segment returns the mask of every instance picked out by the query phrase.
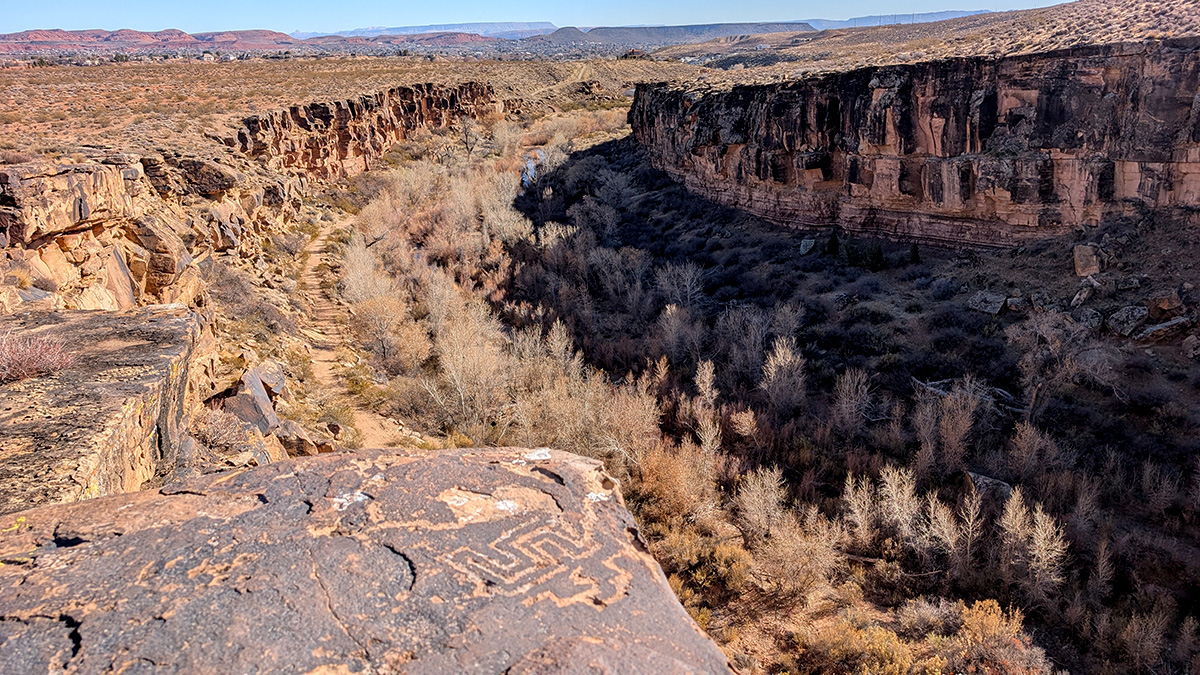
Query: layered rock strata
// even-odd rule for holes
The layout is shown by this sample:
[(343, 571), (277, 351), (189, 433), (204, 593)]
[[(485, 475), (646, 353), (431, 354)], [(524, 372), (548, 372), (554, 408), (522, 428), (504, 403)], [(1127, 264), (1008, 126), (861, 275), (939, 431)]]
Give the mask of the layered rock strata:
[(639, 85), (630, 118), (635, 137), (647, 148), (653, 163), (697, 193), (783, 225), (811, 228), (838, 225), (850, 231), (948, 244), (998, 246), (1057, 234), (1117, 217), (1161, 213), (1192, 218), (1200, 204), (1200, 40), (1194, 39), (1088, 47), (1005, 58), (970, 58), (862, 69), (793, 82), (708, 89), (665, 84)]
[(180, 462), (187, 429), (187, 401), (193, 361), (201, 335), (197, 316), (181, 305), (147, 307), (123, 312), (34, 312), (0, 318), (0, 335), (11, 331), (22, 337), (51, 337), (64, 343), (77, 356), (74, 365), (58, 373), (0, 385), (0, 507), (0, 513), (138, 490), (157, 477), (172, 474)]
[(149, 303), (203, 304), (199, 269), (194, 263), (212, 252), (231, 252), (246, 260), (261, 256), (263, 239), (294, 220), (313, 179), (340, 178), (365, 171), (371, 161), (417, 128), (444, 127), (463, 117), (481, 117), (504, 108), (486, 84), (466, 83), (455, 86), (425, 85), (396, 88), (346, 101), (308, 104), (245, 119), (240, 130), (204, 155), (186, 155), (167, 150), (133, 154), (112, 149), (86, 148), (68, 161), (0, 167), (0, 315), (30, 308), (118, 310)]
[(480, 673), (610, 672), (710, 673), (729, 672), (723, 653), (691, 622), (645, 547), (615, 485), (596, 461), (549, 450), (452, 450), (425, 457), (381, 450), (297, 459), (247, 471), (193, 479), (156, 490), (0, 516), (0, 672), (125, 672), (149, 668), (165, 672), (351, 672)]
[(502, 112), (504, 104), (497, 101), (491, 86), (473, 82), (452, 86), (429, 84), (399, 87), (345, 101), (312, 103), (245, 119), (235, 138), (222, 139), (225, 143), (252, 157), (265, 158), (267, 165), (276, 170), (299, 170), (308, 175), (324, 178), (351, 176), (367, 170), (371, 159), (377, 157), (416, 129), (445, 127), (462, 117), (479, 118), (491, 112)]

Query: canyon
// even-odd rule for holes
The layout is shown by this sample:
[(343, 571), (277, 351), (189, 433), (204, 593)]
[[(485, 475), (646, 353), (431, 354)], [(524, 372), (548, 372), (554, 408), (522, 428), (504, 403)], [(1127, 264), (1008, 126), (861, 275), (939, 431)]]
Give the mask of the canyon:
[(719, 85), (644, 84), (638, 88), (630, 117), (633, 132), (655, 164), (698, 194), (788, 227), (823, 228), (837, 226), (854, 233), (948, 245), (1011, 246), (1123, 218), (1192, 218), (1200, 204), (1200, 116), (1194, 100), (1200, 77), (1200, 41), (1193, 38), (1156, 42), (1081, 47), (1040, 54), (999, 58), (977, 57), (861, 69), (779, 84)]
[[(0, 505), (0, 671), (59, 670), (86, 672), (147, 666), (177, 670), (329, 670), (349, 667), (387, 672), (548, 672), (586, 660), (620, 672), (652, 663), (667, 672), (727, 672), (725, 655), (688, 617), (648, 551), (614, 481), (597, 461), (546, 449), (344, 451), (343, 444), (275, 414), (291, 396), (284, 368), (228, 334), (244, 307), (217, 308), (211, 279), (216, 269), (235, 269), (268, 292), (289, 284), (265, 258), (279, 236), (295, 230), (326, 182), (355, 177), (416, 130), (440, 131), (520, 105), (497, 99), (489, 84), (466, 82), (455, 85), (417, 85), (246, 117), (229, 133), (179, 151), (88, 146), (57, 162), (33, 161), (0, 167), (0, 335), (67, 344), (74, 362), (51, 374), (0, 384), (0, 478), (7, 487)], [(236, 457), (197, 441), (195, 419), (217, 413), (239, 421)], [(290, 296), (276, 291), (270, 302), (286, 306)], [(196, 554), (184, 563), (175, 556), (186, 549)]]
[[(1148, 518), (1118, 510), (1158, 485), (1158, 464), (1133, 464), (1129, 481), (1104, 487), (1034, 425), (1036, 389), (1069, 391), (1039, 423), (1092, 426), (1120, 442), (1100, 416), (1162, 452), (1191, 453), (1192, 360), (1197, 357), (1189, 227), (1200, 226), (1200, 37), (869, 67), (787, 82), (745, 81), (706, 71), (702, 80), (659, 82), (653, 61), (640, 58), (630, 112), (621, 60), (496, 83), (485, 76), (392, 86), (305, 103), (246, 105), (160, 139), (138, 134), (123, 145), (95, 142), (0, 163), (0, 335), (66, 344), (75, 362), (0, 388), (0, 654), (0, 671), (212, 670), (544, 673), (596, 668), (613, 672), (773, 672), (844, 645), (796, 622), (890, 636), (933, 669), (967, 653), (971, 630), (952, 624), (899, 638), (899, 614), (934, 598), (948, 617), (991, 602), (1012, 631), (979, 650), (996, 664), (1015, 654), (1044, 666), (1016, 608), (1026, 607), (1038, 630), (1060, 618), (1049, 606), (1086, 584), (1089, 607), (1117, 616), (1135, 550), (1192, 574), (1173, 538), (1194, 525), (1184, 472), (1161, 475), (1175, 492)], [(992, 517), (1023, 484), (1032, 510), (1082, 570), (1033, 603), (1013, 580), (1031, 576), (983, 546), (960, 555), (962, 506), (980, 485), (988, 538), (1002, 528)], [(1144, 540), (1115, 541), (1122, 577), (1096, 592), (1104, 517), (1150, 520)], [(909, 487), (907, 533), (894, 538), (886, 517), (862, 528), (845, 515), (857, 493), (865, 510), (885, 503), (888, 477)], [(1030, 382), (1019, 341), (1030, 325), (1063, 353), (1041, 354), (1055, 382)], [(940, 549), (924, 529), (937, 509), (950, 531)], [(837, 238), (838, 231), (936, 246), (895, 246)], [(309, 396), (352, 406), (340, 414), (300, 406)], [(1007, 467), (1020, 443), (1037, 444), (1019, 472)], [(479, 418), (469, 427), (433, 404), (458, 406)], [(361, 443), (354, 428), (367, 412), (376, 433)], [(1090, 521), (1070, 511), (1093, 490)], [(1002, 255), (959, 249), (1013, 247)]]

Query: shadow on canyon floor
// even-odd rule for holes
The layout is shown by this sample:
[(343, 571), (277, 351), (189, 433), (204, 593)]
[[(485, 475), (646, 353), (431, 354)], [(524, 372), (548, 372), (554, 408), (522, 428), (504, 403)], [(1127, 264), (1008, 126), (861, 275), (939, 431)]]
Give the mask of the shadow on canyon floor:
[[(543, 259), (558, 263), (549, 283), (537, 265), (526, 265), (513, 281), (515, 296), (555, 308), (589, 361), (615, 375), (644, 368), (648, 358), (668, 353), (673, 368), (690, 373), (700, 359), (728, 354), (721, 330), (746, 319), (744, 308), (769, 319), (781, 306), (795, 309), (795, 339), (805, 359), (811, 390), (830, 391), (838, 374), (851, 367), (866, 370), (877, 393), (903, 400), (913, 395), (914, 381), (943, 381), (971, 374), (1019, 399), (1025, 397), (1018, 362), (1022, 355), (1006, 340), (1006, 329), (1027, 322), (1032, 313), (1024, 309), (994, 315), (969, 308), (971, 297), (983, 290), (1018, 299), (1018, 308), (1036, 301), (1073, 314), (1077, 320), (1096, 319), (1089, 311), (1068, 307), (1080, 283), (1071, 269), (1071, 241), (1050, 240), (1014, 250), (961, 251), (783, 228), (691, 193), (650, 164), (647, 156), (630, 137), (575, 152), (515, 202), (544, 235), (548, 224), (563, 223), (580, 230)], [(1041, 420), (1099, 465), (1108, 447), (1163, 461), (1179, 461), (1200, 447), (1194, 431), (1200, 416), (1200, 374), (1174, 346), (1146, 349), (1121, 342), (1121, 361), (1113, 366), (1119, 387), (1075, 386), (1047, 404)], [(691, 349), (670, 348), (662, 307), (652, 301), (653, 289), (679, 284), (654, 269), (665, 265), (676, 270), (695, 264), (700, 288), (689, 288), (688, 308), (698, 327)], [(725, 377), (723, 390), (734, 396), (751, 395), (757, 373), (748, 371), (741, 377)], [(1100, 291), (1100, 307), (1132, 304), (1136, 291)], [(1165, 229), (1143, 224), (1140, 248), (1154, 250)], [(1117, 237), (1129, 224), (1110, 227)], [(526, 264), (540, 255), (531, 251)]]

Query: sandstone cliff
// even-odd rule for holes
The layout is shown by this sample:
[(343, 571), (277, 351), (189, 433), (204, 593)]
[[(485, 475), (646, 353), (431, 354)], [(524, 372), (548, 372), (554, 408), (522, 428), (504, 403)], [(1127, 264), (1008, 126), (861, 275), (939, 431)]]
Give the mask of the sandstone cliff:
[(1086, 47), (1001, 59), (969, 58), (856, 70), (792, 82), (721, 89), (690, 88), (667, 84), (639, 85), (630, 119), (636, 139), (646, 147), (654, 163), (697, 193), (783, 225), (802, 227), (840, 226), (852, 231), (947, 244), (1002, 245), (1058, 234), (1110, 218), (1158, 212), (1187, 217), (1200, 207), (1200, 110), (1195, 101), (1200, 82), (1200, 39)]
[(156, 490), (0, 516), (0, 672), (125, 672), (149, 669), (166, 672), (347, 672), (486, 673), (609, 672), (728, 673), (724, 655), (689, 619), (643, 544), (616, 485), (595, 461), (560, 452), (500, 449), (448, 451), (427, 458), (381, 451), (290, 460), (245, 472), (198, 478)]
[(343, 177), (364, 171), (374, 159), (418, 127), (443, 127), (464, 116), (478, 117), (503, 108), (486, 84), (467, 83), (456, 86), (424, 85), (396, 88), (346, 101), (309, 104), (246, 119), (236, 138), (223, 138), (204, 154), (186, 155), (169, 149), (135, 155), (118, 149), (84, 148), (69, 161), (0, 167), (0, 315), (28, 308), (117, 310), (154, 302), (203, 305), (199, 270), (193, 262), (212, 252), (232, 252), (247, 260), (260, 256), (263, 238), (292, 222), (313, 180)]
[(431, 84), (400, 87), (344, 101), (293, 106), (286, 110), (246, 118), (236, 138), (222, 139), (250, 157), (266, 157), (267, 165), (275, 169), (298, 169), (311, 176), (327, 178), (358, 174), (369, 168), (369, 160), (380, 155), (415, 129), (445, 127), (461, 116), (478, 118), (489, 112), (502, 112), (503, 103), (498, 103), (490, 85), (466, 83), (453, 87)]

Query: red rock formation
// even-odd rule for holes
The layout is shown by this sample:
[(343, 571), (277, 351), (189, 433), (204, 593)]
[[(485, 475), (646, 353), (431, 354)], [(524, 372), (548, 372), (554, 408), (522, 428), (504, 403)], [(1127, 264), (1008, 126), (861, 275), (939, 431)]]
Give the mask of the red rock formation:
[(447, 450), (423, 457), (400, 451), (366, 451), (290, 460), (251, 470), (193, 478), (164, 488), (0, 516), (0, 672), (130, 672), (149, 668), (163, 672), (256, 673), (729, 673), (721, 650), (692, 623), (642, 541), (617, 486), (597, 461), (557, 451), (506, 449)]
[[(210, 157), (150, 154), (143, 157), (91, 148), (89, 161), (75, 164), (32, 164), (0, 167), (0, 315), (35, 306), (64, 309), (124, 309), (149, 302), (191, 303), (203, 289), (191, 261), (209, 251), (239, 250), (246, 258), (257, 255), (261, 240), (294, 217), (309, 178), (331, 178), (359, 174), (377, 157), (419, 127), (443, 127), (463, 116), (477, 117), (503, 108), (487, 85), (467, 83), (456, 86), (423, 85), (397, 88), (340, 102), (309, 104), (246, 119), (236, 138), (222, 139), (226, 145), (239, 147), (248, 157), (232, 153)], [(26, 275), (37, 288), (21, 290), (12, 279)]]
[(630, 118), (636, 138), (648, 149), (653, 163), (700, 194), (783, 225), (802, 227), (841, 226), (852, 231), (947, 244), (1002, 245), (1058, 234), (1110, 218), (1169, 210), (1181, 214), (1200, 208), (1200, 109), (1195, 103), (1200, 84), (1200, 39), (1098, 46), (1001, 59), (971, 58), (863, 69), (793, 82), (712, 90), (657, 84), (639, 86)]
[(369, 168), (369, 160), (380, 155), (415, 129), (425, 127), (445, 127), (461, 116), (479, 117), (488, 112), (503, 110), (490, 86), (476, 82), (449, 87), (433, 84), (399, 87), (345, 101), (308, 104), (245, 119), (236, 140), (225, 141), (253, 157), (267, 157), (269, 166), (277, 170), (296, 169), (314, 177), (328, 178), (359, 174)]

